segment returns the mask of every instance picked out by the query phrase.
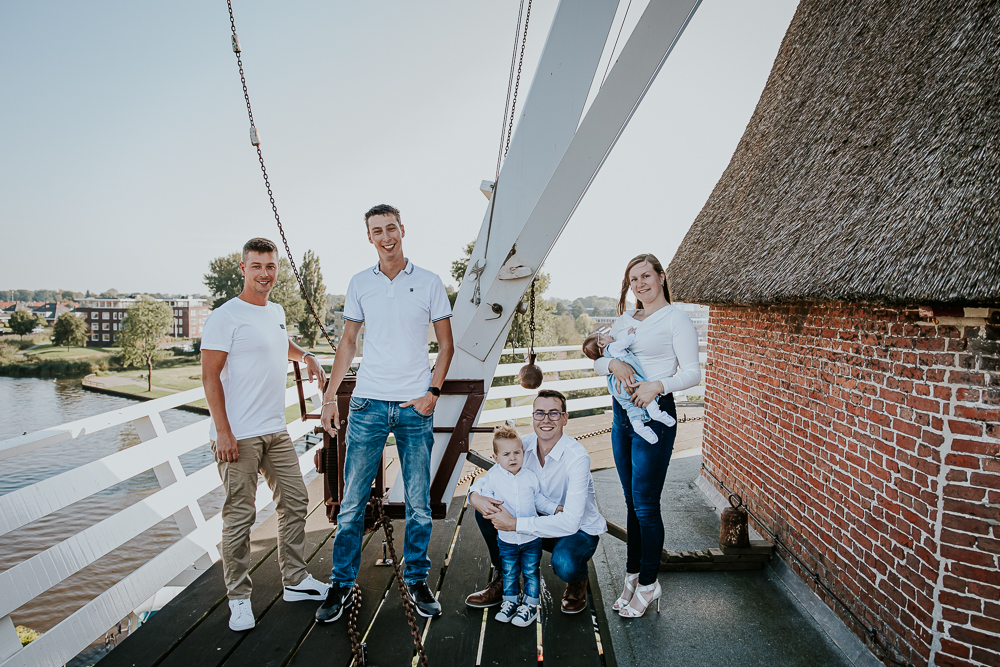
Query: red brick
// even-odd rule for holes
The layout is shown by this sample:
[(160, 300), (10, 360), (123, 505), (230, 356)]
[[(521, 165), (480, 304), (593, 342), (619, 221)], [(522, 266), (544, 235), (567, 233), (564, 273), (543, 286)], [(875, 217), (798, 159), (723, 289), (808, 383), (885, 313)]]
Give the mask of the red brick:
[(953, 420), (949, 420), (948, 425), (952, 433), (961, 435), (978, 436), (983, 436), (983, 428), (981, 425), (964, 421)]

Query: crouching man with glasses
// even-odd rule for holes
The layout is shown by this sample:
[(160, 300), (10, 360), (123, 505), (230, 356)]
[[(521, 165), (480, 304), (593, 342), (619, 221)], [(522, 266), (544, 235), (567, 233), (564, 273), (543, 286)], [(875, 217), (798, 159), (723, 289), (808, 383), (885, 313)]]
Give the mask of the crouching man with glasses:
[(467, 597), (466, 604), (477, 609), (501, 604), (503, 598), (502, 564), (499, 552), (498, 530), (530, 534), (542, 538), (542, 549), (552, 553), (551, 562), (555, 574), (567, 584), (561, 605), (563, 613), (574, 614), (585, 610), (588, 563), (596, 550), (600, 535), (607, 531), (607, 523), (597, 508), (589, 454), (577, 440), (563, 433), (568, 417), (565, 397), (557, 390), (540, 390), (533, 404), (533, 433), (522, 437), (524, 456), (523, 467), (537, 476), (542, 494), (562, 506), (563, 510), (550, 516), (515, 518), (503, 507), (503, 503), (471, 492), (468, 500), (476, 510), (476, 520), (488, 547), (494, 570), (493, 578), (487, 588)]

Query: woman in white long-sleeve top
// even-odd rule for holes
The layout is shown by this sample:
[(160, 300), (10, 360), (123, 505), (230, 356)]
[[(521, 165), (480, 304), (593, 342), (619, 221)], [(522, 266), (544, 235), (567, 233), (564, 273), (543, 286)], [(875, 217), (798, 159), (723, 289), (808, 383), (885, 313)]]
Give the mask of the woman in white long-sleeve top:
[[(611, 329), (611, 336), (635, 327), (635, 340), (630, 347), (645, 372), (646, 381), (637, 381), (632, 367), (620, 360), (603, 357), (595, 361), (595, 372), (602, 374), (612, 373), (631, 392), (633, 403), (642, 408), (656, 401), (661, 410), (676, 418), (676, 409), (672, 393), (699, 384), (701, 377), (696, 329), (686, 313), (670, 304), (665, 273), (659, 261), (650, 253), (633, 258), (626, 268), (618, 308), (620, 315)], [(657, 577), (664, 540), (664, 530), (660, 507), (660, 497), (671, 456), (677, 427), (654, 421), (646, 422), (658, 438), (653, 444), (636, 434), (624, 409), (614, 401), (614, 418), (611, 437), (615, 461), (624, 492), (627, 509), (627, 559), (624, 591), (613, 607), (624, 617), (640, 617), (654, 600), (658, 602), (661, 592)], [(636, 300), (636, 310), (626, 311), (626, 296), (630, 290)]]

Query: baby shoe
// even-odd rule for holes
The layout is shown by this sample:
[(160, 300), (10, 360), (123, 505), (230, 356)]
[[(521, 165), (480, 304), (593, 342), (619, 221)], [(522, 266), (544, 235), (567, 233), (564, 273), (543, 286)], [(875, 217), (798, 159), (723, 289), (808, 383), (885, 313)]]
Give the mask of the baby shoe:
[(495, 616), (495, 620), (504, 623), (510, 622), (512, 618), (514, 618), (516, 611), (516, 604), (508, 600), (503, 600), (500, 611)]

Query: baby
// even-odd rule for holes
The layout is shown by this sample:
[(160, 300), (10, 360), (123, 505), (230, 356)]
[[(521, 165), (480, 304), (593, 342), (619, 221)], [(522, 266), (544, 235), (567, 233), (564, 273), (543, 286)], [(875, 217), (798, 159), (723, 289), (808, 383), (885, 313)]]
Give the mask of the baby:
[[(626, 412), (634, 431), (649, 443), (656, 443), (658, 438), (653, 430), (644, 423), (651, 419), (662, 423), (669, 427), (677, 422), (672, 416), (661, 410), (657, 402), (652, 400), (646, 408), (640, 408), (630, 401), (631, 397), (622, 385), (620, 392), (615, 376), (608, 374), (608, 389)], [(594, 332), (585, 339), (582, 348), (585, 355), (593, 361), (603, 356), (620, 360), (634, 368), (636, 381), (645, 381), (639, 361), (629, 349), (635, 339), (635, 327), (617, 340), (610, 335)]]
[[(503, 506), (514, 518), (538, 516), (538, 510), (545, 514), (555, 514), (563, 508), (541, 494), (539, 480), (532, 471), (522, 468), (524, 455), (521, 437), (513, 427), (504, 425), (496, 428), (493, 435), (493, 459), (498, 463), (475, 482), (471, 490), (483, 496), (504, 502)], [(494, 619), (504, 623), (509, 622), (518, 627), (526, 627), (536, 619), (540, 593), (539, 570), (542, 548), (542, 539), (513, 531), (499, 531), (499, 551), (501, 559), (504, 590), (502, 605)], [(520, 577), (524, 577), (524, 598), (519, 605), (520, 589)]]

